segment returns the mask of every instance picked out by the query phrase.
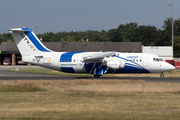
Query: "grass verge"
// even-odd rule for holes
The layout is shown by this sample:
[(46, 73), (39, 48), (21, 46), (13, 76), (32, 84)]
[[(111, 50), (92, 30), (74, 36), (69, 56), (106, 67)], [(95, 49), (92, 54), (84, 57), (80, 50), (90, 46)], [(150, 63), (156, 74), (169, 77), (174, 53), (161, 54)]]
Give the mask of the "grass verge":
[[(20, 120), (22, 119), (45, 120), (74, 119), (92, 119), (96, 120), (103, 119), (101, 120), (118, 119), (179, 119), (180, 115), (179, 113), (180, 111), (180, 86), (179, 88), (180, 83), (146, 83), (141, 80), (137, 81), (127, 80), (85, 80), (80, 80), (36, 80), (0, 81), (0, 119), (16, 119)], [(38, 88), (37, 90), (33, 91), (17, 90), (17, 86), (24, 86), (30, 89)], [(11, 91), (2, 89), (7, 87), (11, 89)], [(19, 87), (19, 89), (24, 89), (24, 87)]]
[(23, 69), (19, 69), (18, 71), (14, 70), (10, 70), (8, 71), (21, 72), (35, 73), (46, 74), (54, 75), (69, 76), (73, 76), (88, 77), (92, 77), (92, 75), (91, 74), (81, 73), (82, 74), (76, 73), (66, 73), (58, 71), (45, 68), (38, 68), (40, 69), (34, 68), (25, 68)]
[[(49, 69), (45, 68), (41, 68), (37, 69), (38, 68), (34, 69), (36, 68), (26, 68), (22, 69), (18, 69), (20, 70), (16, 72), (22, 72), (37, 73), (46, 74), (55, 75), (68, 76), (72, 76), (87, 77), (93, 77), (93, 75), (92, 74), (82, 73), (66, 73), (62, 72)], [(160, 77), (160, 74), (162, 73), (156, 73), (152, 74), (105, 74), (101, 77)], [(180, 77), (180, 69), (176, 69), (176, 70), (165, 72), (164, 71), (164, 76), (167, 77)], [(14, 71), (16, 70), (12, 70), (10, 71)]]
[(27, 82), (24, 83), (24, 82), (20, 84), (15, 81), (14, 84), (3, 84), (3, 82), (1, 82), (2, 84), (0, 86), (0, 92), (35, 92), (44, 91), (46, 90), (42, 88), (35, 85), (31, 83)]

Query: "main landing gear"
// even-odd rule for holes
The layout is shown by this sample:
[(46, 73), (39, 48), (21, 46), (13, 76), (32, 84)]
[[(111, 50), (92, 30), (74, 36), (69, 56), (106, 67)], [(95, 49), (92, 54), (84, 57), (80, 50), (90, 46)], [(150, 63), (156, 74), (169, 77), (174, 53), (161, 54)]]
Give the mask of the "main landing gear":
[(94, 78), (99, 78), (101, 76), (99, 75), (94, 75)]
[(160, 75), (161, 78), (164, 78), (164, 74), (162, 72)]

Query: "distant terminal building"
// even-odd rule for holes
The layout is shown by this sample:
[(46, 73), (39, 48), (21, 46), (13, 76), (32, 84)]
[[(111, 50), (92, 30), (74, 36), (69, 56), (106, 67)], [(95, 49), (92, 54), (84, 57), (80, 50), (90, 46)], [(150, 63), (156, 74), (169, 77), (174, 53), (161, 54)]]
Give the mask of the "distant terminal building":
[[(125, 52), (142, 53), (142, 42), (43, 42), (44, 45), (48, 48), (54, 51), (61, 52), (91, 52), (104, 51), (102, 52), (109, 51)], [(9, 58), (10, 60), (10, 64), (13, 65), (21, 64), (22, 63), (21, 58), (20, 52), (19, 51), (15, 43), (16, 42), (2, 42), (0, 46), (0, 57), (1, 65), (3, 65), (3, 62), (5, 58)]]
[(142, 46), (142, 53), (149, 53), (157, 55), (163, 59), (164, 60), (172, 60), (173, 59), (172, 46)]

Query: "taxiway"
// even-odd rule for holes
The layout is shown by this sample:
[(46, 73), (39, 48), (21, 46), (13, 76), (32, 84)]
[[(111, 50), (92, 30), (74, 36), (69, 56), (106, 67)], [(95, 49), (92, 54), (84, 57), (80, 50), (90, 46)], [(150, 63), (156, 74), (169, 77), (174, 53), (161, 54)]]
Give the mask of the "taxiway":
[(73, 80), (77, 79), (81, 80), (79, 79), (88, 80), (95, 80), (99, 79), (104, 80), (133, 80), (135, 81), (142, 80), (146, 82), (158, 82), (175, 83), (180, 83), (180, 78), (168, 78), (164, 77), (166, 78), (152, 77), (106, 77), (94, 78), (92, 74), (92, 77), (81, 77), (67, 76), (51, 75), (43, 74), (33, 73), (17, 72), (2, 70), (0, 70), (0, 80)]

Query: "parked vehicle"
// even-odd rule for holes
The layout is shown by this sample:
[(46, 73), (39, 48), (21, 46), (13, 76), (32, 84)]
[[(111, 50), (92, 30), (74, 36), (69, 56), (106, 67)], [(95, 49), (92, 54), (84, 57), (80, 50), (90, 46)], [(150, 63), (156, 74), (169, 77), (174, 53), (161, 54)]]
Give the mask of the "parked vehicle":
[(180, 60), (167, 60), (165, 61), (176, 67), (176, 69), (180, 69)]
[(10, 58), (9, 57), (5, 57), (3, 61), (3, 65), (10, 65), (11, 61), (10, 63)]
[(24, 65), (28, 63), (22, 61), (22, 57), (20, 56), (17, 57), (18, 63), (20, 65)]
[(26, 63), (20, 60), (21, 61), (18, 61), (19, 66), (20, 65), (22, 64), (26, 64)]

